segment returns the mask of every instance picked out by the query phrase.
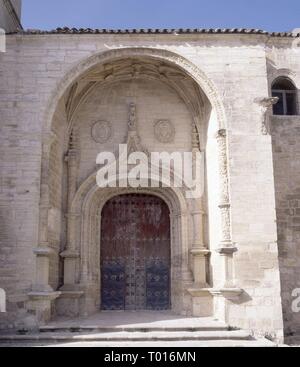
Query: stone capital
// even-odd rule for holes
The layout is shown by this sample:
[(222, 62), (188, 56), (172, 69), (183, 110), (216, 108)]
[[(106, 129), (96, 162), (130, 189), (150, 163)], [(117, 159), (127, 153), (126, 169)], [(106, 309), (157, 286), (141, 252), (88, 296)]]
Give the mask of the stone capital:
[(63, 252), (60, 255), (61, 257), (67, 259), (65, 258), (70, 259), (76, 259), (80, 257), (80, 256), (79, 252), (72, 250), (67, 250)]
[(55, 254), (55, 251), (51, 248), (46, 245), (41, 245), (33, 250), (34, 254), (39, 257), (49, 257)]
[(200, 248), (195, 248), (191, 249), (190, 253), (194, 256), (196, 257), (198, 256), (202, 257), (203, 256), (208, 256), (206, 255), (210, 254), (210, 250), (206, 249), (208, 248), (202, 247), (198, 247)]
[(198, 209), (200, 210), (192, 211), (191, 214), (192, 216), (203, 215), (205, 214), (205, 211), (203, 210)]
[(187, 289), (188, 293), (193, 297), (206, 297), (211, 295), (211, 290), (208, 285), (204, 285), (204, 287), (198, 286), (195, 285), (194, 287)]
[(239, 288), (231, 287), (233, 288), (229, 288), (211, 289), (210, 292), (211, 294), (216, 297), (223, 297), (227, 299), (234, 299), (239, 297), (244, 292), (243, 289)]
[(67, 219), (76, 219), (81, 217), (81, 214), (73, 213), (69, 212), (71, 213), (66, 213), (65, 216)]
[(215, 249), (217, 250), (215, 251), (221, 255), (231, 255), (238, 251), (237, 247), (235, 247), (231, 242), (226, 244), (225, 243), (220, 244), (219, 248)]

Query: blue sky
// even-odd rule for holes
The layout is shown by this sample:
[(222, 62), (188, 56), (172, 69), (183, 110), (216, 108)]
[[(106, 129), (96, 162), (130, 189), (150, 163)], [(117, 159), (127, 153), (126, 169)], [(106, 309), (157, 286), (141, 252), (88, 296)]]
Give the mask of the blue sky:
[(189, 0), (23, 0), (23, 13), (22, 20), (24, 28), (52, 29), (60, 26), (100, 28), (218, 28), (258, 28), (270, 31), (287, 31), (296, 28), (300, 28), (300, 0)]

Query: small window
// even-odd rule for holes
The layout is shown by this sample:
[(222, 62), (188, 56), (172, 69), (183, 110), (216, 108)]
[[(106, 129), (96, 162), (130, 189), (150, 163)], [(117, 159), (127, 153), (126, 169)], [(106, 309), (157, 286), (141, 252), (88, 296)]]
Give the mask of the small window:
[(273, 83), (272, 88), (272, 97), (278, 97), (279, 99), (278, 103), (273, 106), (273, 111), (274, 115), (297, 115), (297, 91), (295, 87), (291, 81), (287, 78), (279, 78)]

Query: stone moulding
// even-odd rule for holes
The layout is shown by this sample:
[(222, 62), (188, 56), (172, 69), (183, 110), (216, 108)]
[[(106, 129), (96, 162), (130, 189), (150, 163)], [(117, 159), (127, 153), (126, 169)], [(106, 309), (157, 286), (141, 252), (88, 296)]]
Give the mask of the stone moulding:
[(61, 253), (60, 252), (60, 256), (63, 258), (67, 258), (76, 259), (80, 257), (80, 256), (79, 252), (75, 251), (65, 251)]
[(205, 297), (209, 295), (216, 297), (220, 297), (221, 296), (227, 299), (231, 299), (236, 298), (242, 295), (244, 291), (242, 289), (238, 288), (220, 288), (222, 289), (214, 288), (189, 288), (188, 290), (189, 294), (193, 296), (194, 297)]
[(51, 257), (49, 256), (55, 255), (55, 251), (51, 248), (47, 246), (42, 246), (35, 248), (33, 251), (36, 256), (47, 257)]
[(80, 298), (84, 296), (84, 291), (61, 291), (59, 297), (57, 298), (77, 299)]
[(205, 248), (192, 248), (190, 251), (191, 254), (195, 256), (199, 255), (202, 256), (200, 255), (206, 256), (210, 254), (212, 252), (209, 249)]
[(241, 296), (244, 292), (244, 290), (239, 288), (221, 288), (219, 289), (213, 289), (209, 292), (215, 297), (222, 297), (229, 300), (234, 300)]
[(52, 301), (58, 298), (61, 294), (61, 292), (31, 292), (27, 294), (29, 298), (34, 301)]
[(214, 250), (221, 255), (231, 255), (238, 251), (238, 248), (233, 246), (232, 247), (232, 243), (228, 243), (228, 248), (227, 246), (219, 247), (218, 249)]
[[(198, 288), (196, 284), (192, 287), (187, 289), (187, 293), (192, 297), (192, 304), (193, 310), (196, 310), (196, 314), (193, 316), (204, 317), (216, 317), (225, 322), (227, 322), (227, 314), (226, 310), (228, 304), (233, 303), (239, 302), (239, 298), (243, 291), (238, 288), (231, 288), (225, 289), (199, 287)], [(220, 309), (220, 304), (222, 305)]]

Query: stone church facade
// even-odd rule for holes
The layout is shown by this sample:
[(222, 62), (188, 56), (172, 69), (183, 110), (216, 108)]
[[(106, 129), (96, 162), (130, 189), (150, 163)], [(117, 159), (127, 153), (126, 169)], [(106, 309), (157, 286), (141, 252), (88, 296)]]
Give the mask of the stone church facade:
[[(7, 313), (0, 314), (0, 328), (36, 327), (58, 316), (75, 317), (90, 315), (105, 309), (169, 309), (179, 315), (211, 317), (226, 321), (230, 326), (250, 329), (257, 333), (281, 338), (300, 332), (300, 315), (293, 307), (300, 284), (300, 186), (299, 162), (300, 152), (300, 94), (299, 33), (270, 33), (254, 30), (145, 30), (119, 31), (64, 28), (47, 32), (33, 30), (12, 32), (6, 36), (6, 53), (0, 53), (1, 171), (0, 212), (0, 286), (7, 294)], [(201, 152), (205, 158), (205, 188), (201, 198), (186, 198), (185, 188), (165, 187), (161, 183), (151, 188), (114, 187), (100, 188), (96, 181), (97, 170), (96, 157), (101, 151), (115, 153), (119, 145), (127, 142), (134, 151), (161, 152)], [(117, 301), (110, 292), (116, 285), (105, 281), (110, 270), (117, 280), (117, 267), (112, 269), (104, 256), (131, 258), (133, 253), (121, 254), (117, 248), (125, 248), (130, 243), (143, 268), (163, 273), (169, 284), (161, 282), (160, 304), (143, 293), (148, 277), (134, 262), (135, 272), (129, 263), (130, 278), (135, 290)], [(164, 267), (146, 266), (163, 252)], [(130, 124), (132, 107), (134, 110), (134, 126)], [(137, 237), (138, 222), (143, 234)], [(140, 241), (146, 243), (142, 251)]]

